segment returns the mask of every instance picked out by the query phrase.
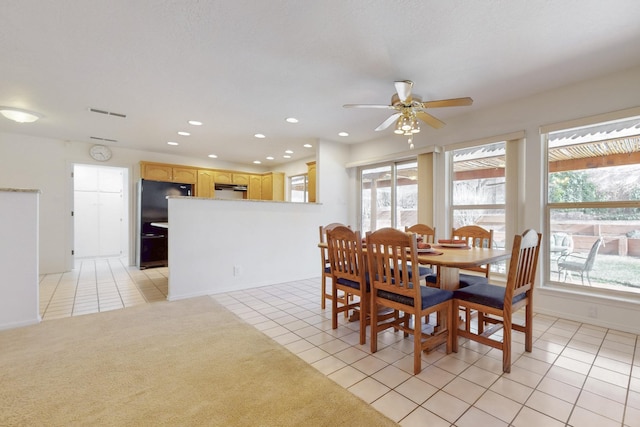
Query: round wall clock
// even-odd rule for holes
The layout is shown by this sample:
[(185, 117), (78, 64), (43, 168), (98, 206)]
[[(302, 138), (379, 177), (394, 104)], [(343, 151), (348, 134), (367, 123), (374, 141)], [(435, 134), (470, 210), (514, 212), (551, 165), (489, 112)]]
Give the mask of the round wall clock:
[(109, 147), (102, 145), (93, 145), (90, 150), (90, 154), (92, 158), (98, 161), (106, 161), (110, 159), (112, 155), (112, 151)]

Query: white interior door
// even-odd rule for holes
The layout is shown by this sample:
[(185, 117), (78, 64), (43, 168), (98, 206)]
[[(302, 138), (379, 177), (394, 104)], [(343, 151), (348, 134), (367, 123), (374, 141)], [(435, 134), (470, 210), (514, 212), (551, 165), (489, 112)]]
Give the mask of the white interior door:
[(125, 193), (126, 170), (121, 168), (86, 165), (74, 165), (74, 255), (79, 258), (120, 256), (126, 254), (127, 250), (126, 236), (127, 212)]

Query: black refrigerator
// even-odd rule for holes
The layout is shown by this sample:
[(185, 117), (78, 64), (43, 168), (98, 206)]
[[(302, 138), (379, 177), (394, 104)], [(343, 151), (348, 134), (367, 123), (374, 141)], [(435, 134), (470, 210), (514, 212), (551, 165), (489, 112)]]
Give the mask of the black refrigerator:
[(192, 184), (173, 183), (141, 179), (138, 191), (139, 221), (138, 225), (140, 232), (138, 246), (138, 268), (143, 269), (168, 265), (168, 203), (167, 196), (192, 196)]

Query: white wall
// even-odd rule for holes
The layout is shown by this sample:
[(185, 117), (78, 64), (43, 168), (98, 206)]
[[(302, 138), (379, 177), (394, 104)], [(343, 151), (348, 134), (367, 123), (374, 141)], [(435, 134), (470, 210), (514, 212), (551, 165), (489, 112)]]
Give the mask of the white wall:
[(39, 192), (35, 190), (8, 191), (0, 189), (0, 224), (2, 224), (2, 238), (0, 238), (0, 316), (0, 330), (36, 323), (40, 320), (39, 314), (38, 258), (38, 210)]
[(318, 227), (322, 222), (322, 205), (317, 204), (240, 200), (226, 200), (191, 198), (169, 198), (169, 288), (168, 299), (172, 300), (243, 289), (316, 277), (320, 274), (318, 239)]

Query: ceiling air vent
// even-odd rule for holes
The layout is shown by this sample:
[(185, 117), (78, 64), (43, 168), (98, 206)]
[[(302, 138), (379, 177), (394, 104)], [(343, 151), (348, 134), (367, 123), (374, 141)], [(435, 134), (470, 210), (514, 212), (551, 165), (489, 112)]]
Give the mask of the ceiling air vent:
[(117, 140), (105, 138), (100, 137), (90, 136), (90, 139), (102, 141), (109, 142), (118, 142)]
[(126, 118), (126, 115), (124, 114), (97, 109), (93, 108), (89, 108), (89, 111), (92, 112), (107, 115), (123, 118)]

